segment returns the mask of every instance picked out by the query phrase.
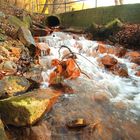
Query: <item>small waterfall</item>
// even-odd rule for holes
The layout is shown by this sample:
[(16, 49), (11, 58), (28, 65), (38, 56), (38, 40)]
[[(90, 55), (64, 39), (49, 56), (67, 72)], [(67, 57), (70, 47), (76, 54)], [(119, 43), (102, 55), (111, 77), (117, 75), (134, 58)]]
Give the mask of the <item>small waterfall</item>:
[[(131, 111), (137, 115), (139, 115), (138, 110), (140, 111), (140, 77), (139, 77), (135, 75), (135, 70), (131, 67), (133, 67), (134, 63), (130, 62), (129, 59), (125, 58), (120, 58), (114, 55), (115, 54), (109, 54), (112, 56), (116, 59), (121, 63), (125, 64), (128, 70), (129, 77), (127, 78), (123, 78), (113, 74), (105, 69), (101, 67), (98, 61), (101, 57), (105, 56), (108, 53), (104, 53), (102, 54), (98, 52), (97, 53), (97, 49), (99, 44), (97, 41), (93, 41), (87, 40), (82, 36), (77, 39), (73, 39), (72, 35), (60, 32), (55, 32), (49, 36), (39, 38), (40, 42), (42, 42), (47, 43), (49, 48), (50, 48), (50, 56), (44, 56), (43, 54), (39, 61), (43, 62), (40, 64), (47, 68), (47, 70), (42, 72), (43, 81), (42, 86), (44, 88), (48, 86), (48, 76), (52, 69), (50, 65), (52, 59), (55, 58), (61, 59), (65, 53), (65, 47), (64, 49), (62, 48), (60, 52), (60, 57), (58, 51), (62, 44), (63, 45), (68, 46), (72, 51), (76, 53), (78, 58), (77, 62), (82, 70), (83, 71), (92, 78), (90, 80), (101, 89), (97, 89), (107, 91), (110, 97), (110, 102), (115, 103), (120, 101), (125, 103), (129, 105), (129, 106), (133, 106), (133, 109), (129, 110)], [(79, 76), (82, 78), (87, 78), (83, 75)], [(106, 47), (112, 47), (114, 46), (106, 45)], [(95, 91), (97, 90), (96, 88)]]

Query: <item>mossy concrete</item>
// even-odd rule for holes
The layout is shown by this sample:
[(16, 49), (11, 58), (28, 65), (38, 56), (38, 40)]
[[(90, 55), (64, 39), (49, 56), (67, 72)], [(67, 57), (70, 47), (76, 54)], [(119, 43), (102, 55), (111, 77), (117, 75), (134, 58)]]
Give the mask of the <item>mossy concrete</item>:
[(89, 9), (78, 11), (64, 13), (59, 15), (60, 16), (62, 25), (66, 26), (81, 27), (86, 27), (90, 25), (91, 23), (96, 22), (94, 23), (103, 25), (112, 20), (116, 18), (118, 18), (124, 22), (133, 23), (140, 23), (140, 4), (129, 4), (125, 5), (112, 6), (106, 7), (101, 7)]

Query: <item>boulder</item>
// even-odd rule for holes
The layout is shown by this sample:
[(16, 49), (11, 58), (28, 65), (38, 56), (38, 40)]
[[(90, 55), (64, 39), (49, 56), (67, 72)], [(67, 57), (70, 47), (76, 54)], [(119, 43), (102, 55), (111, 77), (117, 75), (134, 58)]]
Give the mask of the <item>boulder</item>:
[(8, 20), (9, 24), (14, 26), (18, 31), (19, 27), (23, 26), (28, 28), (28, 24), (27, 23), (26, 24), (27, 20), (25, 17), (25, 19), (26, 22), (23, 22), (23, 21), (18, 18), (15, 16), (9, 16)]
[(116, 65), (118, 61), (116, 61), (118, 60), (113, 57), (109, 55), (105, 55), (105, 56), (101, 58), (101, 61), (104, 66), (108, 68), (109, 67)]
[(1, 120), (0, 121), (0, 140), (8, 140), (7, 136), (6, 136), (3, 124)]
[(121, 77), (128, 77), (128, 70), (125, 64), (119, 63), (118, 64), (110, 68), (110, 70), (111, 70), (113, 74), (118, 75)]
[(30, 51), (31, 55), (34, 55), (36, 47), (35, 49), (35, 42), (33, 37), (29, 29), (23, 26), (19, 28), (18, 33), (18, 37), (21, 42), (27, 47), (28, 47), (29, 51)]
[(131, 62), (135, 63), (136, 64), (140, 65), (140, 55), (139, 57), (133, 58), (132, 57)]
[(25, 77), (15, 76), (6, 76), (1, 80), (0, 81), (0, 94), (1, 98), (8, 97), (12, 96), (18, 93), (22, 93), (27, 91), (29, 88), (31, 84)]
[(130, 59), (130, 61), (139, 65), (140, 65), (140, 52), (138, 51), (132, 51), (127, 53), (126, 53), (125, 57)]
[(13, 97), (3, 100), (0, 101), (0, 111), (2, 120), (7, 124), (17, 126), (23, 126), (32, 125), (36, 123), (42, 117), (44, 113), (48, 112), (59, 96), (60, 94), (59, 92), (49, 89), (40, 89), (38, 90), (32, 91), (20, 96), (17, 96)]
[(117, 47), (115, 50), (115, 54), (116, 56), (121, 57), (125, 56), (125, 55), (127, 51), (125, 48), (121, 47)]

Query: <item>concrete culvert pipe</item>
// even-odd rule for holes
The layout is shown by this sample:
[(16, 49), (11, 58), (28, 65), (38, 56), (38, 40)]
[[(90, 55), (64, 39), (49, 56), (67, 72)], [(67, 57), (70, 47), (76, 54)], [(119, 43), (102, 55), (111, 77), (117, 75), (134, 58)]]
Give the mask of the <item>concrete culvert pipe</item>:
[(50, 17), (49, 15), (46, 19), (46, 25), (50, 27), (55, 27), (60, 25), (60, 21), (59, 17), (52, 15)]

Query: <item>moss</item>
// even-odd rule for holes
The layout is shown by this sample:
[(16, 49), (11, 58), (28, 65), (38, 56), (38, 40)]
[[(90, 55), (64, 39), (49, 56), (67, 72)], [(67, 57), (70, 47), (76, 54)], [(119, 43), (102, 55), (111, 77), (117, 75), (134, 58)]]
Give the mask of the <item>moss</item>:
[(35, 91), (29, 92), (21, 96), (13, 97), (0, 101), (0, 112), (3, 120), (8, 124), (14, 125), (16, 126), (20, 126), (31, 125), (35, 123), (38, 119), (40, 119), (43, 114), (48, 110), (49, 110), (51, 105), (58, 96), (58, 95), (48, 93), (47, 95), (45, 90), (37, 90)]
[(10, 16), (8, 19), (8, 20), (10, 24), (15, 26), (17, 29), (17, 31), (19, 27), (23, 26), (28, 28), (28, 25), (16, 17), (14, 16)]
[(107, 22), (111, 21), (115, 18), (118, 18), (122, 20), (120, 21), (131, 23), (140, 23), (139, 12), (140, 14), (140, 4), (130, 4), (126, 5), (120, 5), (116, 6), (100, 7), (96, 8), (88, 9), (77, 11), (68, 12), (57, 15), (60, 16), (62, 22), (60, 23), (64, 26), (78, 27), (85, 28), (89, 26), (93, 21), (97, 24), (101, 25), (105, 25)]
[(14, 93), (24, 92), (27, 91), (31, 84), (30, 83), (26, 78), (17, 76), (6, 76), (5, 78), (0, 81), (1, 84), (3, 84), (1, 88), (0, 93), (2, 92), (6, 92), (9, 96), (13, 96)]

